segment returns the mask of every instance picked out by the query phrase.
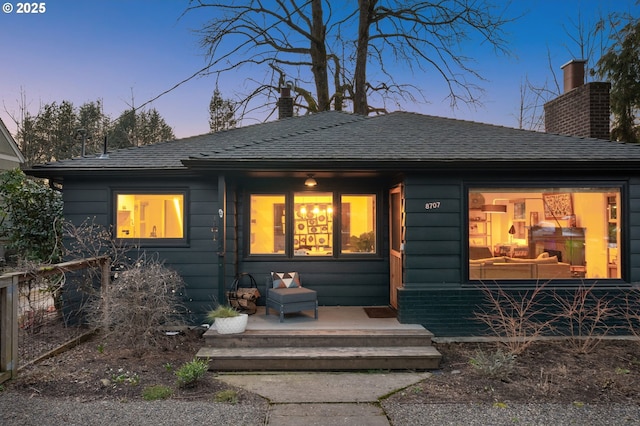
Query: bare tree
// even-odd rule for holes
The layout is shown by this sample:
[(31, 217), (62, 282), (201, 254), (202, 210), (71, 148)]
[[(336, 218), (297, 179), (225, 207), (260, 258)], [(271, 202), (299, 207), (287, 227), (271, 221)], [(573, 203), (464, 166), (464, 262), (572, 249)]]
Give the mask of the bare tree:
[[(276, 0), (268, 3), (262, 0), (240, 0), (232, 2), (193, 0), (185, 13), (200, 9), (209, 9), (215, 17), (201, 29), (203, 46), (207, 49), (209, 60), (208, 73), (219, 74), (253, 65), (265, 71), (263, 81), (252, 80), (255, 87), (240, 100), (245, 109), (256, 98), (272, 98), (276, 90), (290, 80), (296, 98), (296, 106), (311, 112), (333, 109), (341, 110), (345, 102), (350, 102), (355, 113), (364, 114), (384, 110), (387, 101), (414, 100), (416, 95), (424, 98), (424, 87), (402, 81), (406, 76), (397, 75), (398, 69), (413, 71), (434, 84), (433, 74), (446, 83), (452, 108), (460, 101), (477, 104), (482, 76), (471, 67), (472, 59), (463, 54), (463, 45), (473, 38), (501, 53), (507, 54), (501, 28), (509, 21), (498, 8), (490, 3), (471, 0), (427, 1), (408, 2), (403, 0), (358, 0), (357, 6), (352, 2), (337, 4), (326, 0)], [(371, 96), (382, 105), (372, 106)]]

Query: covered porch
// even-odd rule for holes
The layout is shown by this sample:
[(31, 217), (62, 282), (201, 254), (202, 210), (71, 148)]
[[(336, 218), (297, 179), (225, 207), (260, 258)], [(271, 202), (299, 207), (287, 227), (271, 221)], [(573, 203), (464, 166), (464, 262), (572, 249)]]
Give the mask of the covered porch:
[(204, 334), (205, 346), (198, 352), (197, 357), (210, 359), (210, 370), (221, 371), (239, 371), (344, 370), (429, 370), (438, 368), (441, 356), (431, 343), (432, 334), (419, 324), (401, 324), (395, 317), (371, 318), (362, 306), (328, 306), (319, 308), (319, 319), (315, 320), (311, 311), (287, 314), (282, 324), (274, 311), (267, 316), (263, 307), (259, 307), (255, 315), (250, 315), (246, 331), (240, 334), (218, 334), (214, 327)]

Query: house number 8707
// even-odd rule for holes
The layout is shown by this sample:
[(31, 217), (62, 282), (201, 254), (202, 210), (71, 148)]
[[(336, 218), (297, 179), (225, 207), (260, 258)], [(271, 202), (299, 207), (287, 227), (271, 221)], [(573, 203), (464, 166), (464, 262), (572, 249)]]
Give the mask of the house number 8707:
[(436, 209), (440, 208), (440, 201), (437, 201), (433, 202), (427, 202), (425, 205), (425, 209), (428, 210)]

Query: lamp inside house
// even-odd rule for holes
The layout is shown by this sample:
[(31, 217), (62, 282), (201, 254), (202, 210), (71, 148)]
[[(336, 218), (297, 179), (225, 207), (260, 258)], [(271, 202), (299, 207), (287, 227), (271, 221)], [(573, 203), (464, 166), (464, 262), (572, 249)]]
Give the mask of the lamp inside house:
[(317, 181), (314, 178), (312, 174), (309, 174), (307, 178), (304, 183), (305, 186), (309, 187), (313, 187), (317, 185)]
[(516, 232), (514, 225), (512, 224), (508, 231), (509, 234), (513, 236)]

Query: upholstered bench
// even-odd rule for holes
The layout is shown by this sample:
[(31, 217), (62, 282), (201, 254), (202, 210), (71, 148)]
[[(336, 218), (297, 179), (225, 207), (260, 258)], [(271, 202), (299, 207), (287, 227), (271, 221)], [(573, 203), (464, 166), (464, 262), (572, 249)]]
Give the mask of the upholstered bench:
[(314, 317), (318, 320), (318, 312), (317, 291), (302, 287), (300, 278), (298, 273), (294, 272), (286, 273), (280, 273), (272, 272), (267, 280), (265, 295), (265, 313), (269, 316), (269, 308), (273, 308), (279, 312), (280, 322), (283, 322), (285, 313), (299, 312), (305, 310), (314, 310)]

